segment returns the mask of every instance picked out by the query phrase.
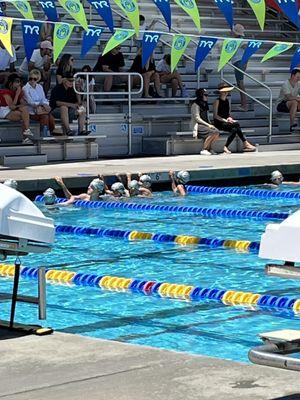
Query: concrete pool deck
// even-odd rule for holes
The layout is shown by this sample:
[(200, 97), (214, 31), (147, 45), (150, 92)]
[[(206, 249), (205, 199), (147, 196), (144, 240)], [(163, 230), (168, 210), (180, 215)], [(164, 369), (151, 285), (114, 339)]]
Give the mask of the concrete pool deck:
[(238, 363), (207, 357), (197, 356), (152, 348), (59, 333), (44, 337), (28, 336), (13, 338), (1, 337), (0, 329), (0, 372), (1, 380), (0, 399), (11, 400), (51, 400), (55, 399), (70, 400), (105, 400), (109, 399), (128, 400), (187, 400), (191, 399), (212, 400), (293, 400), (300, 399), (300, 386), (299, 373), (272, 368)]
[(153, 179), (158, 182), (165, 182), (169, 180), (167, 172), (171, 169), (178, 170), (185, 169), (191, 171), (191, 180), (193, 181), (241, 178), (263, 176), (267, 176), (275, 169), (279, 169), (285, 174), (300, 174), (300, 150), (290, 151), (262, 152), (238, 154), (210, 156), (190, 155), (171, 157), (151, 157), (75, 162), (34, 166), (16, 169), (12, 169), (5, 167), (0, 167), (0, 181), (10, 178), (16, 179), (20, 184), (20, 190), (29, 191), (40, 191), (51, 185), (55, 188), (55, 184), (52, 178), (57, 175), (67, 178), (67, 182), (70, 187), (84, 187), (89, 181), (91, 177), (100, 173), (108, 177), (115, 175), (116, 173), (137, 172), (142, 172), (153, 173)]

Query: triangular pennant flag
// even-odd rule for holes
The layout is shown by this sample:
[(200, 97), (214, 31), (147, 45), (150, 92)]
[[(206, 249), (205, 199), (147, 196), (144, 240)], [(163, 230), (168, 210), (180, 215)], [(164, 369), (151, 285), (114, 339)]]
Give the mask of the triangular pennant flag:
[(125, 41), (133, 36), (136, 33), (132, 30), (127, 30), (117, 29), (114, 34), (109, 40), (106, 45), (102, 54), (103, 55), (104, 55), (119, 45), (120, 45)]
[(200, 17), (198, 8), (195, 0), (175, 0), (176, 3), (191, 17), (198, 30), (201, 31)]
[(224, 15), (231, 29), (232, 29), (234, 24), (233, 21), (233, 5), (232, 0), (215, 0), (215, 2)]
[(142, 47), (142, 67), (144, 67), (147, 63), (154, 50), (157, 45), (161, 35), (160, 33), (152, 32), (145, 32), (143, 36)]
[(290, 71), (295, 70), (293, 69), (299, 68), (300, 70), (300, 48), (299, 46), (293, 56), (290, 67)]
[(265, 21), (266, 9), (266, 5), (265, 0), (247, 0), (248, 3), (252, 9), (255, 15), (261, 29), (262, 30), (264, 30)]
[(11, 31), (13, 22), (13, 18), (4, 17), (0, 17), (0, 40), (3, 44), (5, 48), (12, 57), (13, 53), (11, 39)]
[(228, 63), (237, 51), (242, 41), (241, 39), (225, 39), (222, 46), (221, 54), (218, 68), (218, 72)]
[(36, 47), (37, 44), (40, 39), (40, 34), (41, 24), (40, 22), (32, 21), (22, 21), (22, 25), (23, 41), (24, 44), (26, 57), (28, 62), (30, 61), (33, 51)]
[(140, 26), (139, 17), (139, 9), (138, 4), (136, 0), (114, 0), (116, 4), (120, 7), (128, 18), (131, 24), (134, 29), (137, 36), (139, 35), (139, 24)]
[(93, 26), (89, 26), (87, 31), (84, 31), (82, 44), (81, 53), (81, 58), (85, 58), (84, 57), (87, 53), (97, 42), (99, 40), (102, 33), (103, 29), (98, 27)]
[(113, 19), (112, 12), (109, 0), (103, 0), (105, 1), (97, 0), (87, 0), (96, 10), (103, 20), (110, 30), (112, 32), (114, 32), (114, 24)]
[(189, 36), (179, 35), (175, 35), (173, 39), (171, 53), (171, 71), (172, 73), (175, 69), (181, 57), (189, 43), (191, 39)]
[(19, 12), (23, 15), (25, 19), (30, 20), (34, 20), (34, 18), (29, 1), (25, 0), (19, 1), (14, 1), (10, 3), (16, 7)]
[(153, 0), (153, 1), (158, 8), (162, 14), (169, 28), (169, 31), (171, 28), (171, 12), (170, 1), (168, 0)]
[(290, 49), (293, 45), (293, 43), (277, 43), (267, 52), (261, 61), (262, 63)]
[(196, 73), (201, 64), (206, 57), (212, 49), (216, 43), (218, 39), (215, 38), (201, 37), (200, 38), (197, 49), (195, 59), (195, 71)]
[(53, 39), (53, 44), (54, 52), (53, 59), (55, 63), (56, 61), (69, 39), (74, 27), (75, 26), (71, 24), (57, 23), (55, 25)]
[(299, 28), (300, 28), (300, 20), (298, 12), (298, 1), (292, 0), (276, 0), (276, 1), (280, 8), (287, 17), (292, 22)]
[(71, 15), (73, 19), (77, 22), (86, 30), (88, 29), (88, 26), (84, 10), (82, 5), (80, 1), (78, 0), (58, 0), (61, 6)]
[(241, 61), (241, 65), (245, 65), (253, 54), (254, 54), (259, 50), (263, 43), (262, 41), (250, 41), (247, 46), (245, 50)]
[(52, 0), (46, 0), (42, 1), (39, 1), (39, 3), (48, 19), (50, 21), (56, 22), (59, 18), (58, 17), (57, 10), (55, 4), (56, 3)]

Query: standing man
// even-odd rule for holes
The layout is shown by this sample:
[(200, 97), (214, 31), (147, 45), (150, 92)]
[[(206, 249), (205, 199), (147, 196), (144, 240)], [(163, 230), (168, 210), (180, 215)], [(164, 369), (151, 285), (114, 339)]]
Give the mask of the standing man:
[(294, 69), (291, 73), (290, 79), (283, 83), (280, 92), (279, 97), (277, 101), (277, 112), (290, 113), (290, 132), (293, 132), (297, 126), (296, 117), (297, 111), (300, 111), (300, 82), (299, 84), (300, 76), (300, 69)]

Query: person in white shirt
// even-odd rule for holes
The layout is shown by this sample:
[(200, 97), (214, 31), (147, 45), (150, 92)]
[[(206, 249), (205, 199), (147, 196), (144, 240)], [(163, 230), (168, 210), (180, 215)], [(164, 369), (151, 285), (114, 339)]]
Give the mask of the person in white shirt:
[(50, 89), (51, 77), (51, 69), (52, 55), (53, 47), (50, 41), (45, 40), (40, 43), (40, 48), (33, 51), (33, 52), (30, 60), (28, 64), (26, 57), (24, 59), (22, 63), (19, 68), (19, 72), (22, 76), (27, 78), (28, 74), (32, 69), (36, 69), (40, 70), (43, 83), (43, 87), (46, 95)]
[(160, 79), (161, 84), (170, 83), (172, 88), (172, 97), (175, 97), (178, 89), (182, 90), (181, 91), (181, 96), (184, 97), (183, 93), (183, 89), (184, 89), (182, 80), (180, 75), (178, 71), (174, 70), (172, 74), (171, 69), (171, 58), (170, 54), (165, 54), (167, 55), (164, 55), (163, 59), (158, 62), (156, 66), (156, 71), (159, 73)]
[(290, 132), (293, 132), (297, 126), (296, 119), (296, 115), (300, 110), (300, 82), (299, 84), (300, 76), (300, 69), (294, 69), (291, 73), (290, 79), (283, 83), (280, 92), (277, 102), (277, 112), (290, 113)]
[(14, 46), (12, 46), (12, 51), (13, 55), (11, 56), (5, 48), (2, 42), (0, 40), (0, 84), (1, 84), (5, 83), (10, 73), (14, 72), (15, 70), (16, 55)]
[(27, 84), (23, 87), (24, 98), (28, 106), (31, 121), (39, 121), (42, 134), (46, 136), (48, 133), (48, 130), (51, 134), (55, 128), (55, 122), (54, 118), (50, 112), (51, 110), (49, 103), (46, 97), (42, 86), (38, 83), (41, 79), (41, 74), (39, 70), (34, 69), (29, 72), (29, 80)]

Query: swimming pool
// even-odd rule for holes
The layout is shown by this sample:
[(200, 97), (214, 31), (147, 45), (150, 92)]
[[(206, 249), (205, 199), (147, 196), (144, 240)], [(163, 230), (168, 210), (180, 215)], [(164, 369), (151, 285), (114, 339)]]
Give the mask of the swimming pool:
[[(217, 302), (203, 301), (195, 303), (123, 293), (110, 292), (88, 287), (69, 287), (58, 285), (47, 285), (48, 318), (45, 324), (59, 331), (205, 355), (246, 362), (248, 349), (260, 343), (256, 335), (261, 332), (280, 329), (300, 329), (300, 319), (291, 313), (266, 310), (252, 310), (239, 307), (229, 307)], [(264, 271), (265, 260), (260, 260), (255, 253), (239, 253), (232, 249), (187, 246), (149, 241), (132, 242), (116, 239), (58, 234), (52, 253), (46, 256), (31, 255), (23, 258), (23, 264), (27, 266), (45, 266), (49, 268), (150, 280), (158, 280), (207, 287), (248, 291), (278, 295), (300, 296), (298, 288), (300, 282), (265, 276)], [(74, 208), (46, 214), (55, 219), (56, 224), (97, 227), (188, 235), (258, 241), (268, 221), (240, 219), (205, 218), (198, 216), (162, 212), (132, 211), (113, 209), (82, 209)], [(190, 195), (185, 198), (174, 197), (170, 192), (156, 193), (152, 203), (217, 208), (244, 209), (285, 212), (296, 211), (299, 207), (297, 199), (260, 199), (240, 196), (200, 195)], [(18, 303), (16, 320), (28, 323), (38, 323), (35, 319), (27, 320), (37, 314), (31, 305)], [(36, 283), (25, 279), (21, 281), (22, 295), (35, 294)], [(9, 304), (3, 300), (1, 304), (1, 319), (8, 318)], [(11, 289), (12, 281), (0, 278), (1, 292)], [(133, 199), (129, 202), (146, 203), (146, 199)]]

